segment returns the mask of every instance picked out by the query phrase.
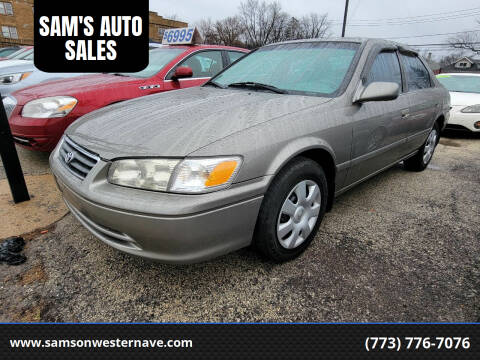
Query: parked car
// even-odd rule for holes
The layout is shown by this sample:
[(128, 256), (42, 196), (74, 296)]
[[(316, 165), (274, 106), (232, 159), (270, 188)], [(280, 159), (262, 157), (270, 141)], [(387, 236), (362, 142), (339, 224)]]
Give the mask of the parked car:
[(205, 260), (252, 244), (273, 261), (286, 261), (298, 256), (312, 241), (326, 211), (331, 207), (334, 197), (376, 174), (402, 161), (407, 170), (422, 171), (429, 164), (448, 115), (450, 104), (448, 93), (413, 49), (392, 42), (370, 39), (316, 39), (267, 45), (245, 56), (201, 87), (154, 95), (110, 106), (86, 115), (69, 127), (60, 143), (50, 157), (50, 164), (66, 203), (78, 220), (97, 237), (113, 247), (128, 253), (166, 262), (183, 263)]
[(232, 62), (245, 54), (247, 50), (233, 47), (201, 45), (188, 45), (184, 46), (166, 46), (150, 51), (150, 63), (143, 71), (133, 73), (98, 74), (63, 80), (32, 86), (16, 92), (4, 101), (11, 112), (10, 125), (16, 142), (32, 150), (51, 151), (58, 142), (67, 126), (83, 115), (108, 105), (151, 94), (201, 85)]
[(5, 57), (0, 58), (0, 61), (15, 59), (22, 59), (33, 60), (33, 46), (27, 46), (21, 48), (15, 52)]
[(12, 93), (18, 90), (34, 85), (61, 79), (82, 76), (86, 74), (80, 73), (49, 73), (41, 71), (35, 67), (33, 61), (19, 60), (8, 60), (1, 63), (11, 62), (15, 61), (12, 66), (2, 67), (0, 65), (0, 93), (4, 102), (5, 107), (8, 108), (7, 113), (9, 114), (13, 109), (16, 103), (13, 98), (4, 99)]
[(6, 57), (15, 52), (21, 49), (21, 47), (19, 46), (9, 46), (11, 47), (6, 47), (0, 48), (0, 58), (2, 58)]
[(464, 130), (476, 132), (480, 132), (480, 74), (476, 73), (447, 73), (437, 75), (437, 78), (450, 92), (452, 108), (450, 117), (446, 126), (447, 128), (455, 130)]

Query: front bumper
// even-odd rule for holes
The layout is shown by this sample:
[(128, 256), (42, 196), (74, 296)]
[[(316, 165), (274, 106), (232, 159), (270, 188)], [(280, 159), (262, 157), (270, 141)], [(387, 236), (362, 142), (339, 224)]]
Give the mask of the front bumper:
[(13, 111), (9, 119), (9, 122), (13, 137), (16, 143), (32, 150), (38, 151), (49, 152), (53, 150), (61, 138), (65, 130), (77, 117), (70, 114), (68, 116), (59, 118), (47, 118), (43, 119), (22, 117), (21, 114), (22, 106), (17, 105)]
[(105, 180), (109, 164), (101, 159), (84, 180), (79, 179), (71, 174), (58, 158), (58, 148), (51, 154), (50, 164), (65, 201), (74, 216), (91, 232), (99, 239), (118, 250), (131, 254), (168, 263), (190, 263), (202, 261), (248, 246), (251, 242), (264, 191), (270, 178), (263, 178), (233, 186), (228, 189), (212, 193), (199, 195), (181, 195), (131, 189), (110, 184)]
[(480, 113), (462, 113), (461, 110), (467, 106), (452, 106), (450, 113), (450, 117), (447, 124), (447, 128), (457, 129), (460, 127), (475, 132), (480, 132), (480, 128), (476, 128), (474, 124), (480, 121)]

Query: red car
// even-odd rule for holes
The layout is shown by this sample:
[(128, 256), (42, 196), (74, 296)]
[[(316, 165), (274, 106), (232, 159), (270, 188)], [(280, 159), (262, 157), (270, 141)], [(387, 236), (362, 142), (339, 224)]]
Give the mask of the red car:
[(54, 81), (25, 88), (11, 94), (8, 101), (16, 104), (9, 118), (10, 126), (16, 142), (30, 149), (40, 151), (52, 151), (66, 128), (78, 118), (92, 111), (111, 104), (155, 93), (201, 85), (231, 63), (246, 54), (249, 50), (224, 46), (194, 45), (174, 46), (163, 46), (150, 52), (149, 65), (142, 71), (135, 73), (95, 74)]

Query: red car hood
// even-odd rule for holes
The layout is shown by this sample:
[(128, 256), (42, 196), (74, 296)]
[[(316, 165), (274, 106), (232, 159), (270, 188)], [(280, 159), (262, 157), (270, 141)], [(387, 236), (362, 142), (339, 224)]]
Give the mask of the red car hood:
[(136, 82), (141, 82), (142, 80), (137, 78), (111, 75), (109, 74), (94, 74), (92, 75), (88, 75), (58, 80), (32, 86), (25, 88), (11, 94), (16, 98), (18, 105), (23, 105), (27, 102), (33, 99), (54, 96), (62, 96), (60, 95), (74, 96), (77, 94), (92, 91), (98, 91), (104, 88), (110, 89), (113, 87), (125, 85), (129, 85)]

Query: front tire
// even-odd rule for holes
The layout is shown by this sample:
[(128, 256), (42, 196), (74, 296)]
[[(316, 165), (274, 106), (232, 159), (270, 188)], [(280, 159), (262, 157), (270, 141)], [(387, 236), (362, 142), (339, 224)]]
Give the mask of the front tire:
[(435, 123), (425, 142), (416, 154), (412, 157), (404, 161), (404, 165), (405, 169), (418, 172), (426, 169), (432, 158), (440, 137), (440, 130), (438, 124), (439, 123)]
[(299, 157), (290, 162), (275, 178), (264, 198), (257, 221), (253, 242), (256, 247), (265, 257), (276, 262), (283, 262), (291, 260), (300, 255), (308, 246), (315, 236), (325, 213), (328, 195), (328, 189), (326, 177), (322, 168), (315, 162), (307, 158)]

